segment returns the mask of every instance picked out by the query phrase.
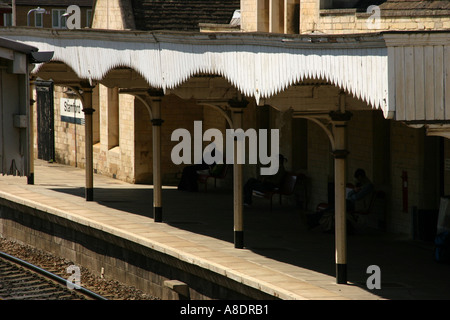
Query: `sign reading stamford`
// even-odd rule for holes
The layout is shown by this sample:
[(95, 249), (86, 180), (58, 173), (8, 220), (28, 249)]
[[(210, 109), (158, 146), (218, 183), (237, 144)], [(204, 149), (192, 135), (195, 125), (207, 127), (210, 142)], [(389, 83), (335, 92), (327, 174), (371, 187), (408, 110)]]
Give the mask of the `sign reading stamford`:
[(61, 121), (66, 122), (82, 125), (86, 124), (85, 123), (84, 112), (82, 112), (82, 105), (80, 100), (75, 98), (60, 98), (60, 111)]

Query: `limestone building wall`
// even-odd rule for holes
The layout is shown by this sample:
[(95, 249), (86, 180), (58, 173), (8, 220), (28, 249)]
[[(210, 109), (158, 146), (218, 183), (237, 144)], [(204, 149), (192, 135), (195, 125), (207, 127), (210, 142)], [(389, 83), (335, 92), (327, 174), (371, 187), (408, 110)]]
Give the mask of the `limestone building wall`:
[[(254, 31), (288, 33), (298, 33), (302, 34), (317, 33), (331, 34), (376, 32), (394, 30), (444, 30), (450, 28), (450, 16), (429, 11), (412, 15), (406, 11), (398, 11), (394, 13), (389, 10), (374, 10), (358, 12), (354, 9), (350, 8), (338, 9), (321, 9), (321, 3), (322, 1), (322, 8), (329, 8), (329, 6), (323, 6), (326, 1), (316, 0), (287, 1), (281, 0), (241, 0), (241, 12), (242, 18), (241, 31)], [(282, 20), (287, 19), (289, 27), (275, 31), (271, 31), (269, 26), (271, 22), (270, 9), (271, 4), (281, 12), (279, 16), (272, 18), (283, 24)], [(296, 21), (293, 28), (291, 19)], [(286, 18), (282, 14), (288, 15)]]

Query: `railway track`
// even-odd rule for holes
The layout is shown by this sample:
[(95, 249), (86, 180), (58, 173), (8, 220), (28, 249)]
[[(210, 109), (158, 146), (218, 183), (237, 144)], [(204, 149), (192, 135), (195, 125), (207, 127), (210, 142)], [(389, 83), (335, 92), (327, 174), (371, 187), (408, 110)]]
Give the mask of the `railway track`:
[(91, 291), (79, 286), (74, 287), (70, 282), (72, 289), (69, 289), (67, 280), (52, 273), (0, 251), (0, 300), (106, 300), (105, 298)]

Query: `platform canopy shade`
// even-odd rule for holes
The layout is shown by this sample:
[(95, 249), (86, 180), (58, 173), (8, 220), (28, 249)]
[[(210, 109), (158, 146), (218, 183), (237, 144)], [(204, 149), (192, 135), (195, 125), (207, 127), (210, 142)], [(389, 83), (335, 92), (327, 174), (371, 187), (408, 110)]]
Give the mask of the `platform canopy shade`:
[[(27, 44), (39, 47), (41, 51), (54, 51), (53, 60), (65, 63), (82, 79), (101, 81), (109, 71), (115, 68), (126, 67), (131, 68), (137, 72), (147, 81), (149, 86), (165, 90), (176, 88), (193, 76), (201, 74), (213, 74), (223, 76), (244, 95), (255, 98), (258, 103), (262, 99), (269, 98), (306, 79), (322, 79), (344, 90), (355, 97), (364, 101), (375, 109), (382, 109), (386, 118), (391, 117), (388, 101), (388, 87), (387, 70), (388, 66), (387, 49), (382, 36), (378, 34), (351, 36), (309, 36), (231, 33), (215, 34), (180, 32), (140, 32), (84, 30), (27, 30), (23, 32), (6, 28), (3, 33)], [(39, 64), (33, 72), (39, 72)]]

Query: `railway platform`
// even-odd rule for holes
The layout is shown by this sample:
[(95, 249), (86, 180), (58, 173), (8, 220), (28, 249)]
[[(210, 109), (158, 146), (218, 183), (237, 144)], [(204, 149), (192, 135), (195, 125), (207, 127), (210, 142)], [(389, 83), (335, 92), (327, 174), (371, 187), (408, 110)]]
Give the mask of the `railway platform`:
[[(84, 201), (85, 174), (83, 169), (37, 160), (35, 164), (35, 185), (28, 185), (25, 177), (0, 176), (0, 198), (19, 204), (45, 211), (125, 239), (153, 249), (182, 261), (245, 284), (268, 295), (287, 300), (445, 300), (450, 298), (450, 265), (440, 264), (434, 261), (433, 242), (414, 241), (403, 235), (391, 234), (365, 228), (348, 237), (348, 284), (338, 286), (335, 279), (334, 246), (334, 236), (319, 229), (307, 230), (303, 212), (295, 206), (275, 204), (271, 212), (266, 199), (255, 199), (253, 206), (244, 210), (244, 249), (235, 249), (233, 242), (233, 203), (232, 192), (218, 188), (196, 193), (178, 191), (175, 187), (163, 187), (163, 223), (154, 223), (152, 216), (152, 186), (130, 184), (100, 175), (94, 175), (94, 201)], [(380, 267), (381, 289), (371, 289), (367, 287), (368, 267), (373, 265)]]

